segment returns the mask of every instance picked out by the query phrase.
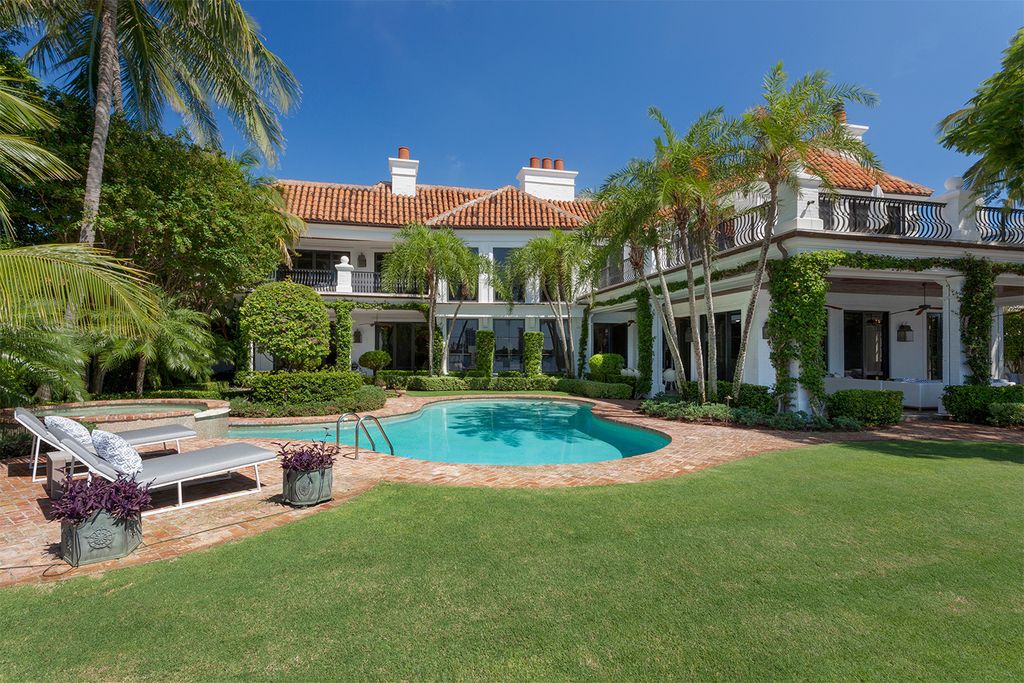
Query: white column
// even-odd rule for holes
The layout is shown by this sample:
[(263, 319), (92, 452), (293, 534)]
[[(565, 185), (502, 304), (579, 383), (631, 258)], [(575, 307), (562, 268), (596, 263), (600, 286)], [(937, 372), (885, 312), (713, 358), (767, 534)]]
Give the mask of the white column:
[(959, 295), (963, 287), (964, 277), (960, 276), (947, 278), (942, 284), (943, 291), (943, 380), (946, 385), (962, 385), (969, 373), (965, 363), (961, 335), (961, 323)]
[(336, 292), (343, 293), (350, 293), (353, 291), (352, 282), (352, 274), (355, 268), (350, 264), (348, 256), (342, 256), (339, 263), (335, 266), (337, 273)]
[(661, 315), (654, 311), (652, 326), (652, 333), (654, 338), (653, 347), (652, 370), (652, 394), (656, 394), (664, 391), (663, 370), (663, 355), (660, 351), (663, 347), (663, 327), (661, 319)]
[(779, 211), (775, 232), (778, 234), (798, 229), (805, 230), (823, 230), (823, 224), (819, 216), (820, 192), (821, 181), (816, 177), (806, 173), (802, 173), (798, 176), (796, 189), (784, 185), (779, 188)]
[(1004, 356), (1003, 321), (1004, 307), (996, 305), (993, 317), (992, 326), (992, 345), (991, 350), (992, 372), (992, 377), (996, 379), (1000, 379), (1004, 378)]

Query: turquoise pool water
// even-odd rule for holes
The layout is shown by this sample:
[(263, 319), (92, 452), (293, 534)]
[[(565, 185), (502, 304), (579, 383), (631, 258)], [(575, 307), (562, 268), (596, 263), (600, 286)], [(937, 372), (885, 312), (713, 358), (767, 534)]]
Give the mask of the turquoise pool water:
[[(396, 456), (452, 463), (510, 465), (529, 465), (582, 463), (624, 458), (656, 450), (668, 444), (670, 439), (657, 433), (600, 419), (594, 416), (589, 405), (570, 401), (526, 399), (445, 401), (426, 406), (417, 414), (381, 419), (382, 424), (393, 444)], [(326, 440), (333, 443), (335, 438), (334, 423), (325, 424), (236, 427), (229, 428), (229, 436), (235, 438), (275, 438), (283, 440)], [(379, 451), (387, 452), (386, 445), (375, 425), (366, 423)], [(350, 422), (341, 430), (341, 442), (354, 445), (354, 426)], [(369, 448), (365, 435), (361, 435), (360, 448)]]

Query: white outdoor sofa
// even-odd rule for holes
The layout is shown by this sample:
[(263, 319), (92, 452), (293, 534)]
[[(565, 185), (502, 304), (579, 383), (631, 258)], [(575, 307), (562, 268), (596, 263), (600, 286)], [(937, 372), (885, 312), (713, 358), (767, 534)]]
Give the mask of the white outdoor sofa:
[[(118, 435), (134, 447), (162, 444), (166, 448), (168, 443), (174, 442), (176, 451), (180, 452), (180, 441), (197, 437), (196, 431), (181, 425), (165, 425), (118, 432)], [(19, 407), (14, 410), (15, 420), (29, 431), (33, 437), (32, 482), (36, 482), (40, 456), (41, 444), (45, 443), (54, 448), (63, 450), (60, 445), (59, 440), (44, 423), (28, 410)]]
[[(144, 515), (194, 506), (258, 492), (262, 489), (258, 465), (275, 461), (277, 457), (275, 452), (247, 443), (233, 443), (224, 445), (144, 459), (141, 470), (132, 476), (139, 483), (147, 484), (151, 490), (165, 488), (173, 486), (177, 488), (177, 505), (169, 507), (164, 507), (146, 511)], [(255, 488), (205, 498), (187, 503), (183, 502), (183, 485), (208, 480), (253, 466), (256, 484)], [(59, 438), (60, 449), (87, 467), (89, 477), (96, 476), (112, 481), (125, 474), (119, 472), (108, 463), (57, 428), (51, 432)]]

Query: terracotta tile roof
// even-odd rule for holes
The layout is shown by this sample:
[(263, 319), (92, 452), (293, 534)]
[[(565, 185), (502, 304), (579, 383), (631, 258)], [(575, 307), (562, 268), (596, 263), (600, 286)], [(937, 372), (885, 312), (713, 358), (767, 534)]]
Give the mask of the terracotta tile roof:
[(924, 186), (884, 172), (877, 175), (854, 161), (834, 153), (826, 152), (812, 154), (813, 163), (829, 174), (831, 181), (836, 188), (871, 191), (877, 183), (885, 194), (932, 195), (933, 189)]
[(594, 212), (590, 200), (554, 201), (538, 199), (512, 186), (490, 190), (443, 186), (419, 185), (415, 197), (392, 195), (390, 183), (382, 182), (372, 186), (282, 180), (277, 183), (286, 200), (288, 210), (308, 222), (397, 227), (414, 222), (432, 225), (456, 227), (546, 229), (554, 227), (569, 229), (583, 226)]

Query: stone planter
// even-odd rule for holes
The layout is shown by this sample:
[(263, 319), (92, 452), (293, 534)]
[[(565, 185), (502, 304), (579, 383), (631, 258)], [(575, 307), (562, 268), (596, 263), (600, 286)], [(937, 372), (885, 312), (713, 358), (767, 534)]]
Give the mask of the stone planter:
[(283, 470), (283, 490), (282, 495), (284, 502), (297, 507), (307, 507), (332, 499), (333, 473), (332, 467), (318, 470), (308, 471)]
[(60, 553), (62, 558), (72, 566), (78, 566), (127, 556), (137, 548), (142, 539), (141, 518), (127, 521), (118, 520), (105, 510), (99, 510), (78, 525), (62, 521), (61, 532)]

